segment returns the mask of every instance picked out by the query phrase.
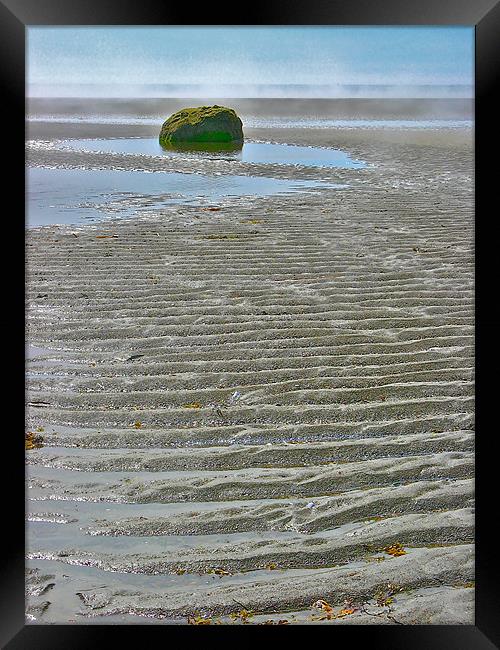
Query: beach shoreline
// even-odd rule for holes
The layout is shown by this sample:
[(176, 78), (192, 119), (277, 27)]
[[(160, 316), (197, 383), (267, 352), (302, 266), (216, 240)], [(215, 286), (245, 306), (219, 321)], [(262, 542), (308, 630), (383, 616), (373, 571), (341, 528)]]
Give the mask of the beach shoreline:
[[(28, 122), (28, 165), (46, 167), (170, 171), (200, 174), (240, 174), (347, 184), (346, 189), (321, 188), (284, 196), (230, 197), (208, 204), (151, 206), (151, 197), (141, 197), (135, 218), (31, 228), (26, 233), (28, 342), (33, 348), (28, 363), (28, 427), (44, 436), (44, 447), (28, 451), (28, 613), (34, 623), (101, 622), (187, 622), (188, 617), (224, 618), (244, 607), (254, 612), (253, 622), (318, 623), (313, 603), (323, 598), (337, 613), (322, 624), (473, 624), (473, 344), (474, 340), (473, 129), (244, 129), (248, 140), (338, 148), (368, 164), (364, 169), (317, 168), (65, 151), (56, 143), (73, 138), (154, 137), (155, 125), (42, 122)], [(448, 110), (469, 120), (465, 99)], [(49, 112), (47, 103), (30, 99), (30, 111)], [(386, 551), (399, 543), (404, 551), (398, 556)], [(74, 110), (69, 99), (59, 114)]]

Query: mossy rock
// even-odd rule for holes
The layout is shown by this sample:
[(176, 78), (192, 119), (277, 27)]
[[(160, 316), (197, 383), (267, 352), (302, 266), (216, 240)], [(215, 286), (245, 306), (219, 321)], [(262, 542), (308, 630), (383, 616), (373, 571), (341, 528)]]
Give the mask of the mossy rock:
[(160, 145), (165, 146), (186, 143), (242, 143), (244, 139), (241, 120), (233, 109), (215, 105), (213, 106), (204, 106), (193, 108), (185, 108), (169, 117), (162, 126), (159, 138)]

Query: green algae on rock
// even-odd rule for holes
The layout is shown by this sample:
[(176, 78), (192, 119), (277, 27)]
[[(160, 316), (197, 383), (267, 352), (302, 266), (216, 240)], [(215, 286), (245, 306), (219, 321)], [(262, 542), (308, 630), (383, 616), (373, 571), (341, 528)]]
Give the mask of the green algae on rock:
[(180, 143), (242, 143), (244, 139), (241, 120), (233, 109), (215, 105), (183, 109), (172, 115), (163, 123), (159, 138), (160, 145), (165, 146)]

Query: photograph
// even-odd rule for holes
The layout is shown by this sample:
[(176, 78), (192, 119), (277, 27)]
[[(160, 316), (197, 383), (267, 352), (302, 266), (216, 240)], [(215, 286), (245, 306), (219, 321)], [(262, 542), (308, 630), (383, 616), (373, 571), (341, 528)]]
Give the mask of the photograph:
[(475, 626), (475, 159), (475, 25), (55, 25), (26, 24), (25, 403), (26, 521), (25, 626), (170, 625)]

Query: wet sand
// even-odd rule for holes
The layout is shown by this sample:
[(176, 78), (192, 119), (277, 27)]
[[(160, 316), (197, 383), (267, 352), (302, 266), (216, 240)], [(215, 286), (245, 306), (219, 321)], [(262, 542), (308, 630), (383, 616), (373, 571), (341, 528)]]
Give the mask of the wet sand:
[[(31, 431), (43, 426), (44, 448), (28, 451), (28, 615), (33, 622), (183, 623), (197, 614), (230, 624), (246, 621), (228, 616), (243, 609), (255, 612), (248, 622), (281, 621), (329, 624), (473, 624), (473, 156), (471, 131), (246, 129), (247, 139), (341, 148), (370, 165), (364, 169), (313, 168), (61, 151), (35, 145), (42, 140), (89, 137), (149, 137), (157, 131), (149, 125), (36, 123), (30, 124), (28, 158), (31, 165), (90, 168), (141, 169), (321, 180), (350, 185), (344, 189), (321, 189), (287, 196), (223, 199), (215, 212), (193, 205), (172, 205), (145, 212), (148, 196), (138, 201), (136, 218), (81, 226), (48, 226), (27, 231), (28, 375), (28, 421)], [(325, 612), (310, 606), (320, 598), (331, 604), (336, 615), (318, 621)], [(407, 553), (397, 556), (386, 551), (399, 542)]]

